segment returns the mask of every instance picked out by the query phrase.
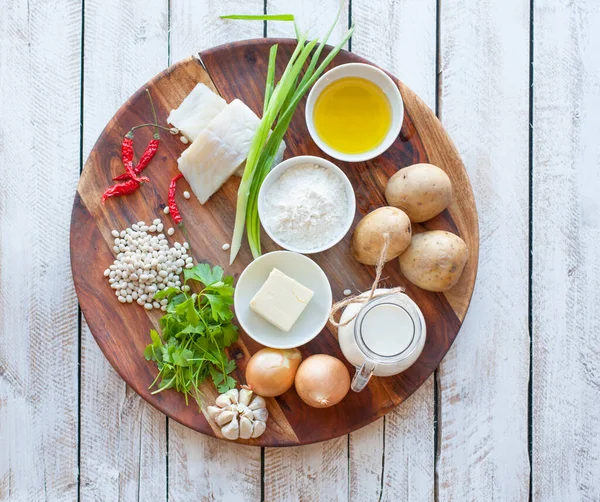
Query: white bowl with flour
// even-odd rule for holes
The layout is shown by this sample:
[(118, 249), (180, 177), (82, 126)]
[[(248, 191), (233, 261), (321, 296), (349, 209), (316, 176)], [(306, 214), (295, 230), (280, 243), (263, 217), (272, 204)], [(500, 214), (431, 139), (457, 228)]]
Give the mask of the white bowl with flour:
[(262, 226), (273, 241), (284, 249), (303, 254), (311, 254), (325, 251), (340, 242), (350, 229), (354, 218), (356, 206), (354, 190), (346, 175), (336, 165), (325, 159), (314, 156), (297, 156), (284, 161), (271, 170), (263, 182), (259, 193), (258, 210)]

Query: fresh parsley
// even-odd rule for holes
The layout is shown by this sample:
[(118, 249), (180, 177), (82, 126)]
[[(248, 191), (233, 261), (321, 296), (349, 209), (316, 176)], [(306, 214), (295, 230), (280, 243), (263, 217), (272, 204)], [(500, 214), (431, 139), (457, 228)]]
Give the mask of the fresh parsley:
[(194, 281), (204, 286), (198, 293), (186, 292), (179, 288), (170, 287), (160, 291), (153, 297), (157, 300), (168, 299), (166, 314), (160, 319), (161, 335), (155, 330), (150, 331), (151, 342), (144, 351), (145, 359), (157, 362), (158, 375), (150, 387), (157, 387), (153, 394), (172, 388), (184, 394), (187, 404), (189, 395), (200, 405), (202, 394), (200, 387), (203, 381), (210, 376), (219, 393), (223, 393), (235, 387), (236, 381), (231, 375), (236, 366), (235, 361), (229, 359), (224, 349), (236, 341), (238, 336), (237, 327), (231, 323), (234, 316), (230, 307), (233, 303), (233, 277), (224, 275), (223, 269), (218, 266), (212, 267), (207, 264), (200, 264), (184, 271), (184, 284)]

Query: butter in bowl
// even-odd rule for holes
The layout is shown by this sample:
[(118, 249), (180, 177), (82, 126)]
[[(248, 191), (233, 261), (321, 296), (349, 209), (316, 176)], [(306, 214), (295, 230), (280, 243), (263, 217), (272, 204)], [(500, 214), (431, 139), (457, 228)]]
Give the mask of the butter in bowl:
[(264, 346), (281, 349), (287, 349), (300, 346), (310, 341), (321, 332), (327, 322), (332, 304), (332, 291), (328, 280), (322, 269), (311, 259), (303, 255), (286, 251), (275, 251), (264, 255), (253, 261), (241, 274), (236, 285), (234, 301), (236, 316), (243, 330), (253, 339)]

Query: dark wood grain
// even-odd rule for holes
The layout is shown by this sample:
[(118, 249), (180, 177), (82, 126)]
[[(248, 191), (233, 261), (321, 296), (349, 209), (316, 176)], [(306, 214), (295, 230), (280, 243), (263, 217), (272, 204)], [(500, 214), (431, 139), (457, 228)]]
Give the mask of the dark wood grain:
[[(124, 306), (118, 302), (102, 273), (113, 260), (111, 229), (124, 229), (139, 220), (150, 221), (160, 216), (167, 227), (173, 224), (162, 211), (166, 202), (168, 181), (177, 171), (176, 159), (185, 147), (176, 136), (164, 135), (158, 155), (146, 172), (152, 182), (133, 195), (100, 203), (100, 197), (112, 177), (122, 170), (119, 147), (123, 134), (136, 124), (153, 120), (144, 90), (149, 88), (157, 106), (159, 121), (164, 123), (170, 110), (178, 105), (197, 82), (205, 82), (228, 100), (240, 98), (257, 113), (261, 111), (269, 47), (278, 41), (278, 73), (282, 71), (295, 44), (290, 40), (260, 40), (230, 44), (209, 50), (173, 66), (152, 80), (123, 105), (103, 131), (87, 161), (78, 189), (72, 214), (71, 247), (73, 275), (82, 310), (93, 334), (104, 354), (127, 383), (146, 400), (172, 418), (200, 432), (219, 437), (218, 431), (193, 404), (186, 406), (182, 396), (172, 390), (152, 395), (148, 388), (156, 373), (155, 364), (145, 361), (141, 353), (149, 340), (149, 330), (158, 323), (159, 313), (148, 313), (136, 304)], [(398, 82), (405, 104), (404, 124), (399, 138), (387, 152), (370, 162), (349, 164), (332, 159), (349, 177), (357, 195), (357, 214), (354, 224), (366, 213), (385, 204), (383, 193), (386, 182), (398, 169), (419, 162), (432, 162), (446, 171), (452, 180), (456, 196), (449, 209), (431, 221), (414, 227), (417, 232), (426, 229), (445, 229), (459, 234), (469, 245), (470, 257), (459, 284), (445, 295), (425, 292), (405, 281), (395, 260), (386, 265), (383, 276), (387, 285), (402, 285), (422, 309), (427, 325), (427, 339), (422, 356), (408, 371), (394, 377), (374, 378), (362, 393), (351, 393), (336, 407), (316, 410), (305, 405), (293, 389), (268, 403), (271, 416), (265, 435), (245, 443), (266, 446), (282, 446), (313, 443), (346, 434), (370, 423), (406, 399), (423, 383), (439, 364), (458, 333), (473, 291), (478, 257), (478, 230), (476, 209), (469, 181), (458, 154), (434, 114), (402, 83)], [(180, 200), (181, 212), (189, 232), (194, 259), (220, 265), (236, 278), (252, 259), (245, 245), (233, 266), (227, 266), (229, 254), (221, 249), (222, 244), (230, 241), (239, 179), (233, 178), (203, 206), (196, 199)], [(356, 263), (349, 254), (349, 235), (332, 250), (313, 256), (330, 278), (335, 301), (343, 297), (343, 290), (363, 291), (371, 286), (375, 269)], [(286, 137), (286, 157), (307, 154), (328, 158), (311, 140), (304, 123), (304, 100), (298, 108)], [(316, 353), (329, 353), (344, 360), (333, 328), (329, 326), (314, 340), (300, 348), (304, 357)], [(234, 376), (242, 383), (248, 358), (261, 347), (243, 333), (229, 353), (239, 364)], [(137, 131), (135, 142), (138, 155), (151, 136), (151, 130)], [(366, 62), (352, 54), (343, 51), (336, 57), (332, 66), (355, 61)], [(206, 404), (211, 404), (217, 394), (211, 384), (205, 384)], [(263, 233), (263, 252), (274, 251), (276, 247)], [(179, 193), (189, 187), (182, 181)], [(173, 238), (184, 240), (177, 232)]]

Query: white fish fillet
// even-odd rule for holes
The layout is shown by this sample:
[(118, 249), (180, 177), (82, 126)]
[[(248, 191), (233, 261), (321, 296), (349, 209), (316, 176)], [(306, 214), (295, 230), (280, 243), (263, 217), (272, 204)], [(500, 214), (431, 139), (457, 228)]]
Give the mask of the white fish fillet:
[[(199, 201), (203, 204), (218, 190), (246, 159), (254, 136), (260, 124), (260, 120), (248, 106), (236, 98), (216, 117), (208, 125), (182, 154), (178, 160), (179, 169), (188, 182)], [(285, 148), (285, 143), (281, 142), (284, 149), (280, 148), (282, 153)]]
[(171, 124), (179, 129), (190, 141), (194, 141), (213, 119), (226, 108), (227, 104), (223, 98), (214, 92), (204, 84), (198, 83), (183, 101), (177, 109), (172, 110), (167, 120)]

